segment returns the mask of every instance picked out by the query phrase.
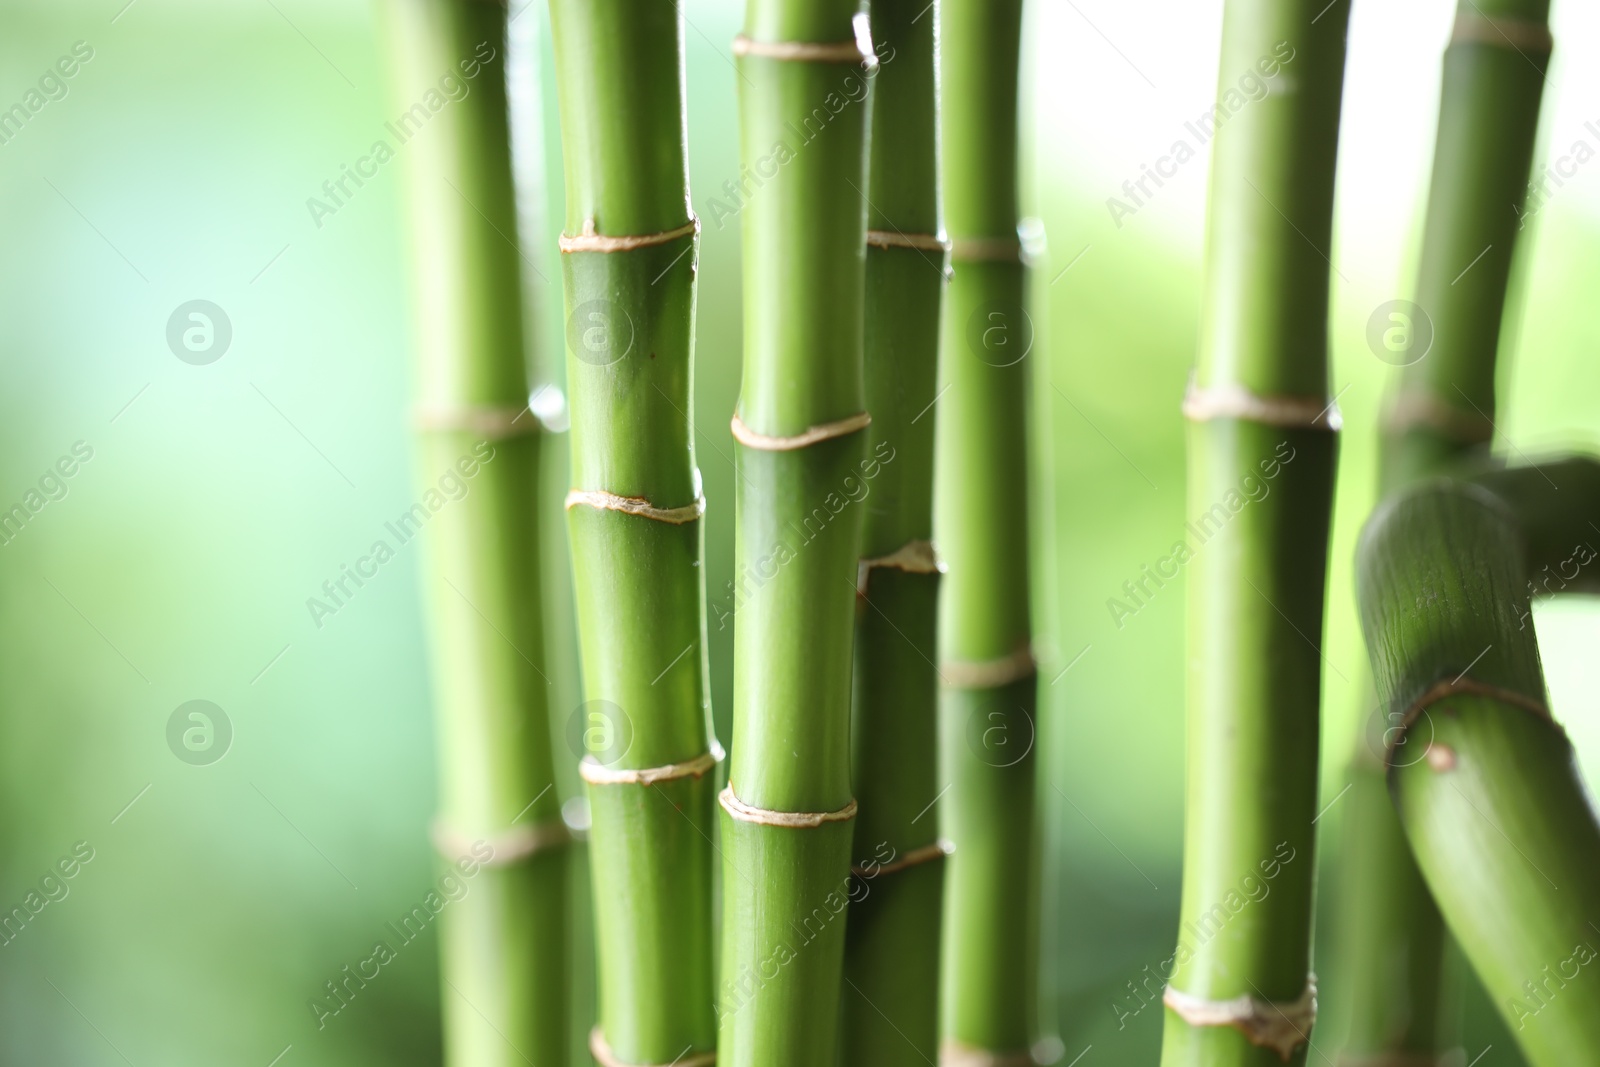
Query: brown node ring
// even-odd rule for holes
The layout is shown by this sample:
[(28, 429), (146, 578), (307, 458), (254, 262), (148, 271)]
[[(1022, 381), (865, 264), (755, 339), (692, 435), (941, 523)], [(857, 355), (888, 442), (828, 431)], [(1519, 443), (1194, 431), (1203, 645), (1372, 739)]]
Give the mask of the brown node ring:
[(486, 440), (499, 440), (540, 433), (544, 427), (527, 405), (520, 407), (489, 405), (426, 405), (417, 407), (413, 414), (414, 427), (419, 431), (448, 432), (463, 432), (476, 435)]
[(941, 681), (949, 687), (967, 689), (995, 689), (1035, 675), (1037, 671), (1037, 664), (1031, 645), (1025, 644), (1008, 655), (995, 659), (979, 661), (946, 660), (937, 668)]
[(669, 1065), (642, 1065), (630, 1064), (617, 1058), (615, 1054), (606, 1041), (601, 1027), (597, 1025), (590, 1030), (588, 1041), (589, 1051), (600, 1067), (709, 1067), (717, 1061), (717, 1054), (713, 1051), (678, 1058)]
[(579, 764), (580, 777), (587, 783), (593, 785), (615, 785), (628, 784), (648, 786), (689, 777), (699, 778), (715, 767), (720, 753), (707, 752), (688, 761), (643, 769), (615, 769), (602, 765), (591, 756), (586, 756)]
[[(512, 827), (495, 834), (471, 837), (450, 826), (441, 819), (436, 819), (430, 827), (430, 837), (435, 848), (443, 857), (452, 861), (471, 860), (490, 868), (510, 866), (523, 861), (540, 852), (569, 844), (572, 840), (571, 833), (565, 823), (559, 819)], [(491, 856), (481, 860), (472, 849), (480, 843), (489, 845)]]
[(852, 865), (851, 872), (854, 876), (869, 880), (883, 875), (890, 874), (931, 862), (943, 859), (955, 851), (953, 843), (941, 838), (932, 843), (909, 851), (887, 863), (872, 863)]
[(1384, 415), (1384, 431), (1391, 436), (1398, 436), (1417, 428), (1427, 429), (1457, 444), (1466, 445), (1484, 444), (1492, 439), (1494, 430), (1492, 421), (1481, 413), (1462, 409), (1426, 390), (1414, 388), (1400, 391)]
[(1547, 54), (1553, 50), (1553, 38), (1547, 24), (1511, 17), (1486, 15), (1476, 12), (1458, 12), (1452, 33), (1451, 44), (1464, 43), (1488, 45), (1519, 52), (1526, 51)]
[(1188, 420), (1198, 422), (1226, 419), (1254, 422), (1277, 427), (1338, 431), (1342, 425), (1342, 417), (1336, 402), (1319, 397), (1287, 395), (1259, 395), (1233, 383), (1203, 388), (1191, 381), (1181, 410)]
[(858, 596), (866, 596), (871, 571), (875, 569), (893, 569), (912, 574), (939, 574), (944, 572), (945, 566), (933, 542), (925, 540), (918, 540), (908, 542), (885, 556), (861, 559), (858, 563), (857, 586)]
[(699, 219), (692, 215), (688, 223), (670, 230), (644, 235), (602, 235), (592, 232), (594, 227), (593, 220), (587, 221), (584, 233), (577, 235), (562, 234), (558, 239), (558, 247), (563, 254), (583, 252), (616, 253), (657, 246), (688, 236), (698, 234), (700, 227)]
[(938, 1055), (939, 1067), (1035, 1067), (1037, 1061), (1030, 1050), (1010, 1051), (999, 1051), (981, 1048), (947, 1037), (940, 1046)]
[(811, 426), (797, 435), (783, 436), (772, 436), (759, 433), (749, 428), (736, 412), (731, 420), (730, 427), (734, 439), (746, 447), (764, 451), (788, 451), (801, 449), (818, 443), (854, 433), (870, 425), (871, 417), (866, 411), (839, 420)]
[(886, 249), (900, 248), (944, 254), (950, 253), (952, 246), (951, 241), (944, 234), (907, 234), (898, 230), (867, 230), (866, 235), (866, 244), (870, 247)]
[(741, 34), (734, 38), (732, 46), (733, 55), (744, 57), (764, 58), (783, 61), (800, 62), (861, 64), (872, 69), (879, 65), (876, 56), (856, 39), (833, 42), (772, 42), (758, 41)]
[(1232, 1027), (1240, 1031), (1251, 1044), (1273, 1050), (1287, 1063), (1302, 1044), (1306, 1044), (1317, 1014), (1316, 980), (1313, 974), (1308, 976), (1304, 991), (1296, 1000), (1287, 1002), (1269, 1001), (1246, 994), (1227, 1000), (1210, 1000), (1181, 992), (1169, 984), (1164, 991), (1163, 1000), (1165, 1006), (1192, 1027)]
[(1410, 727), (1433, 705), (1456, 695), (1468, 695), (1481, 696), (1517, 707), (1554, 725), (1553, 717), (1544, 703), (1523, 693), (1474, 680), (1463, 675), (1453, 680), (1436, 682), (1408, 706), (1395, 730), (1393, 740), (1387, 745), (1384, 759), (1386, 772), (1395, 769), (1394, 758)]
[(855, 818), (857, 811), (857, 802), (852, 798), (843, 808), (828, 812), (790, 812), (759, 808), (748, 805), (738, 799), (733, 790), (731, 779), (718, 798), (723, 809), (734, 819), (755, 824), (797, 829), (812, 829), (831, 822), (845, 822)]
[(583, 505), (600, 510), (612, 510), (674, 525), (681, 525), (698, 520), (705, 513), (705, 500), (703, 496), (698, 497), (692, 504), (674, 508), (658, 508), (645, 498), (624, 496), (601, 490), (583, 490), (573, 489), (565, 496), (564, 507), (569, 510), (576, 506)]
[(1023, 248), (1021, 240), (1015, 237), (958, 237), (951, 240), (951, 259), (957, 263), (979, 263), (984, 262), (1023, 263)]

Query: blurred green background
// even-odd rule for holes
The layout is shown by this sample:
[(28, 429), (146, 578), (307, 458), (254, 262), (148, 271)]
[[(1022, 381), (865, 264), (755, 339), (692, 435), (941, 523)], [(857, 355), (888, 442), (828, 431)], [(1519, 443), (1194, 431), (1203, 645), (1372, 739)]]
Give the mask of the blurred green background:
[[(0, 910), (49, 891), (53, 899), (0, 949), (0, 1063), (21, 1065), (428, 1064), (439, 1062), (435, 935), (424, 935), (320, 1032), (306, 1003), (429, 889), (434, 769), (415, 549), (408, 547), (319, 628), (304, 604), (416, 497), (407, 420), (411, 354), (395, 168), (384, 168), (319, 227), (305, 202), (379, 138), (390, 108), (369, 5), (341, 0), (81, 0), (64, 4), (0, 3), (0, 109), (20, 101), (78, 41), (91, 57), (0, 151), (0, 510), (22, 502), (63, 455), (93, 450), (0, 555)], [(1160, 1010), (1134, 1013), (1127, 984), (1173, 951), (1182, 849), (1182, 580), (1118, 627), (1105, 604), (1184, 528), (1181, 400), (1194, 348), (1207, 165), (1203, 153), (1119, 225), (1104, 204), (1212, 104), (1221, 3), (1040, 0), (1027, 16), (1027, 204), (1049, 238), (1035, 273), (1038, 585), (1050, 854), (1045, 953), (1065, 1058), (1090, 1066), (1155, 1063)], [(1318, 966), (1325, 997), (1313, 1061), (1339, 1046), (1337, 874), (1345, 761), (1371, 703), (1350, 598), (1350, 545), (1371, 502), (1374, 429), (1389, 368), (1365, 347), (1372, 309), (1409, 292), (1450, 3), (1428, 0), (1353, 12), (1334, 250), (1334, 384), (1346, 415), (1328, 632)], [(1593, 445), (1599, 426), (1600, 163), (1568, 178), (1523, 231), (1498, 446), (1514, 455)], [(694, 204), (703, 218), (696, 420), (706, 489), (709, 598), (724, 599), (732, 562), (729, 416), (739, 384), (738, 228), (711, 226), (708, 202), (738, 170), (730, 42), (741, 14), (734, 0), (686, 0)], [(1600, 14), (1559, 4), (1539, 160), (1600, 143)], [(1600, 769), (1599, 613), (1570, 601), (1537, 611), (1553, 698), (1592, 775)], [(207, 366), (177, 360), (165, 338), (174, 309), (199, 298), (221, 306), (233, 328), (228, 350)], [(225, 759), (193, 766), (168, 748), (168, 719), (187, 700), (214, 702), (232, 729)], [(1521, 1062), (1479, 993), (1468, 992), (1467, 1055), (1487, 1067)], [(560, 364), (559, 288), (534, 279), (541, 358)], [(711, 643), (718, 731), (727, 742), (731, 626)], [(569, 646), (556, 647), (556, 715), (575, 706)], [(94, 854), (70, 880), (44, 881), (80, 841)], [(557, 137), (546, 61), (543, 140), (554, 163)], [(551, 231), (528, 256), (559, 280)], [(551, 166), (545, 211), (560, 203), (559, 168)]]

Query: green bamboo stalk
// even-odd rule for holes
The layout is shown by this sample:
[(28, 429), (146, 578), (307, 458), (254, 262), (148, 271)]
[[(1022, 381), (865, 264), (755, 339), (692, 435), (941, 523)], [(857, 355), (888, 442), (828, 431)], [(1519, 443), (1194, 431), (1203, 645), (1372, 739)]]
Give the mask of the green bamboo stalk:
[(852, 868), (866, 885), (849, 910), (842, 1008), (842, 1061), (863, 1067), (917, 1067), (934, 1061), (938, 1046), (938, 965), (945, 854), (929, 804), (938, 791), (936, 631), (939, 576), (932, 538), (935, 416), (939, 322), (947, 249), (940, 216), (937, 147), (937, 0), (878, 0), (871, 7), (872, 38), (883, 61), (872, 87), (865, 339), (866, 396), (873, 418), (868, 441), (877, 476), (862, 483), (865, 514), (858, 587), (853, 715), (853, 783), (859, 806)]
[[(1217, 125), (1214, 141), (1200, 351), (1196, 376), (1183, 410), (1190, 420), (1188, 504), (1196, 558), (1188, 569), (1188, 752), (1184, 871), (1178, 948), (1167, 994), (1162, 1067), (1304, 1063), (1315, 1013), (1315, 980), (1310, 969), (1323, 602), (1338, 419), (1327, 394), (1327, 331), (1333, 187), (1348, 5), (1299, 0), (1231, 0), (1225, 5)], [(1252, 101), (1238, 87), (1246, 76), (1265, 82), (1268, 93)]]
[(1600, 539), (1600, 458), (1581, 456), (1539, 460), (1527, 467), (1491, 470), (1479, 474), (1472, 480), (1500, 499), (1517, 518), (1525, 549), (1524, 562), (1528, 577), (1527, 593), (1530, 599), (1551, 597), (1560, 593), (1600, 593), (1600, 567), (1592, 566)]
[[(1400, 308), (1390, 322), (1393, 358), (1407, 363), (1391, 401), (1380, 452), (1381, 488), (1386, 493), (1461, 464), (1486, 448), (1494, 430), (1496, 357), (1527, 177), (1530, 168), (1548, 53), (1547, 0), (1501, 0), (1483, 4), (1463, 1), (1443, 63), (1440, 113), (1416, 292), (1416, 309)], [(1453, 1015), (1440, 1000), (1450, 994), (1440, 971), (1445, 941), (1442, 922), (1411, 856), (1393, 811), (1374, 741), (1388, 731), (1368, 722), (1351, 764), (1352, 794), (1346, 821), (1341, 935), (1352, 1015), (1343, 1055), (1355, 1062), (1395, 1055), (1428, 1058), (1455, 1045)]]
[[(1533, 629), (1527, 625), (1527, 534), (1552, 520), (1549, 509), (1522, 526), (1505, 501), (1475, 486), (1432, 482), (1385, 503), (1369, 521), (1358, 550), (1358, 591), (1363, 627), (1379, 692), (1399, 726), (1388, 760), (1395, 805), (1418, 865), (1451, 930), (1534, 1067), (1600, 1062), (1600, 966), (1594, 966), (1600, 944), (1600, 831), (1570, 743), (1547, 709), (1544, 680)], [(1600, 497), (1567, 499), (1591, 516)]]
[(942, 999), (943, 1055), (950, 1060), (997, 1058), (1002, 1062), (1029, 1062), (1037, 1031), (1038, 876), (1035, 741), (1036, 671), (1031, 648), (1027, 530), (1027, 357), (1034, 333), (1023, 306), (1026, 277), (1018, 235), (1018, 76), (1022, 3), (946, 0), (940, 13), (942, 176), (953, 263), (940, 345), (943, 391), (937, 431), (936, 536), (949, 567), (941, 604), (941, 774), (948, 787), (942, 822), (955, 851), (947, 862)]
[(850, 778), (850, 701), (855, 582), (863, 510), (851, 497), (867, 470), (862, 352), (868, 72), (877, 65), (855, 0), (748, 0), (743, 31), (735, 41), (740, 97), (741, 155), (753, 186), (743, 204), (744, 356), (741, 396), (733, 425), (738, 451), (733, 744), (728, 785), (722, 794), (723, 920), (718, 1061), (725, 1067), (831, 1064), (835, 1059), (854, 811)]
[(701, 554), (703, 510), (691, 426), (697, 227), (689, 208), (683, 80), (683, 18), (680, 7), (643, 0), (596, 6), (583, 0), (550, 0), (566, 177), (566, 223), (562, 239), (572, 440), (568, 516), (583, 667), (582, 733), (588, 749), (580, 768), (588, 785), (600, 1008), (590, 1047), (601, 1064), (698, 1064), (714, 1060), (711, 851), (715, 748), (710, 732)]
[[(448, 861), (474, 871), (466, 897), (448, 906), (440, 919), (446, 1064), (462, 1067), (562, 1062), (567, 1050), (567, 833), (553, 785), (538, 571), (538, 420), (529, 412), (521, 317), (520, 258), (514, 242), (515, 216), (505, 86), (506, 10), (471, 0), (389, 0), (384, 4), (397, 114), (402, 115), (405, 197), (418, 342), (418, 473), (426, 487), (427, 585), (435, 696), (440, 735), (441, 811), (434, 838)], [(438, 489), (446, 475), (467, 487), (459, 500), (445, 499)], [(428, 118), (420, 122), (411, 107), (419, 101)]]

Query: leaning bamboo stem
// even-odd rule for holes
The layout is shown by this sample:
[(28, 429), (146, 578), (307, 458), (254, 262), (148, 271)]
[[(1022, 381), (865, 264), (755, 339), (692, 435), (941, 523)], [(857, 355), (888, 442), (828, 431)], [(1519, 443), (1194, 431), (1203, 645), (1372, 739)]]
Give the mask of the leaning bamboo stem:
[[(1387, 502), (1369, 521), (1358, 550), (1358, 589), (1363, 627), (1379, 692), (1400, 727), (1387, 753), (1388, 775), (1401, 825), (1440, 910), (1531, 1063), (1543, 1067), (1600, 1061), (1600, 967), (1593, 966), (1600, 940), (1592, 918), (1600, 913), (1600, 833), (1570, 743), (1547, 709), (1544, 681), (1532, 627), (1526, 625), (1526, 531), (1559, 516), (1546, 511), (1524, 528), (1504, 501), (1477, 487), (1436, 482)], [(1591, 513), (1596, 497), (1580, 502)]]
[(741, 158), (765, 180), (744, 205), (744, 358), (741, 394), (733, 428), (738, 447), (734, 704), (730, 776), (722, 799), (723, 908), (719, 1058), (724, 1067), (810, 1067), (834, 1062), (853, 820), (849, 744), (852, 631), (862, 508), (850, 499), (865, 471), (865, 392), (862, 369), (867, 73), (875, 63), (853, 0), (748, 0), (743, 33), (735, 40), (740, 92)]
[(848, 920), (841, 1049), (845, 1065), (919, 1067), (937, 1055), (938, 968), (944, 856), (936, 817), (923, 809), (938, 792), (936, 632), (939, 573), (932, 537), (933, 441), (940, 308), (946, 256), (939, 207), (937, 163), (936, 50), (937, 4), (926, 11), (923, 0), (880, 0), (872, 5), (872, 37), (883, 60), (872, 89), (865, 354), (868, 408), (873, 412), (869, 450), (877, 475), (864, 483), (862, 502), (867, 509), (858, 576), (853, 731), (853, 782), (859, 808), (852, 865), (865, 882), (866, 896), (852, 903)]
[[(1189, 418), (1189, 512), (1204, 515), (1245, 480), (1272, 480), (1272, 494), (1251, 502), (1199, 547), (1190, 571), (1188, 618), (1188, 761), (1182, 913), (1175, 967), (1166, 994), (1163, 1067), (1303, 1063), (1315, 1012), (1315, 982), (1310, 965), (1321, 662), (1319, 652), (1338, 414), (1327, 395), (1327, 320), (1333, 183), (1348, 6), (1301, 0), (1229, 0), (1225, 8), (1218, 111), (1231, 111), (1214, 140), (1200, 355), (1185, 413)], [(1264, 79), (1270, 92), (1260, 100), (1229, 107), (1242, 71)], [(1253, 888), (1271, 880), (1271, 892), (1256, 899)]]
[(563, 248), (572, 447), (568, 514), (584, 680), (583, 735), (590, 745), (580, 768), (588, 786), (601, 1019), (590, 1041), (600, 1062), (634, 1064), (700, 1061), (715, 1048), (712, 964), (711, 840), (715, 750), (710, 734), (701, 555), (703, 509), (688, 412), (691, 408), (697, 226), (689, 210), (682, 81), (683, 17), (678, 7), (643, 0), (601, 6), (573, 0), (551, 0), (568, 203)]
[(953, 1062), (977, 1055), (1026, 1062), (1037, 1035), (1037, 967), (1036, 672), (1031, 649), (1027, 531), (1027, 382), (1033, 331), (1024, 307), (1026, 274), (1018, 234), (1018, 76), (1022, 3), (945, 0), (941, 10), (942, 176), (953, 263), (940, 342), (944, 390), (939, 411), (936, 535), (948, 565), (940, 613), (941, 775), (950, 788), (942, 809), (943, 830), (956, 849), (947, 863), (943, 964), (943, 1051)]
[(469, 91), (430, 119), (425, 136), (406, 146), (406, 196), (418, 334), (418, 472), (431, 489), (446, 472), (468, 487), (462, 499), (444, 502), (426, 526), (429, 618), (441, 749), (441, 812), (434, 839), (451, 863), (483, 861), (464, 898), (450, 905), (441, 919), (445, 1061), (457, 1067), (561, 1062), (567, 1051), (566, 909), (568, 836), (554, 790), (542, 649), (537, 498), (540, 424), (527, 408), (518, 252), (501, 234), (516, 231), (505, 91), (506, 11), (469, 0), (390, 0), (385, 3), (396, 97), (409, 106), (448, 75)]
[[(1416, 294), (1422, 317), (1407, 309), (1391, 322), (1403, 344), (1395, 358), (1411, 360), (1389, 405), (1380, 459), (1385, 493), (1446, 469), (1488, 446), (1494, 424), (1496, 358), (1512, 260), (1521, 225), (1518, 216), (1530, 165), (1548, 55), (1547, 0), (1501, 0), (1489, 4), (1462, 3), (1444, 59), (1440, 112)], [(1450, 1013), (1441, 1005), (1443, 928), (1390, 806), (1372, 739), (1385, 731), (1369, 728), (1352, 764), (1354, 788), (1345, 830), (1345, 899), (1340, 934), (1353, 1014), (1344, 1052), (1351, 1057), (1441, 1054), (1455, 1043)], [(1431, 348), (1419, 347), (1431, 332)]]

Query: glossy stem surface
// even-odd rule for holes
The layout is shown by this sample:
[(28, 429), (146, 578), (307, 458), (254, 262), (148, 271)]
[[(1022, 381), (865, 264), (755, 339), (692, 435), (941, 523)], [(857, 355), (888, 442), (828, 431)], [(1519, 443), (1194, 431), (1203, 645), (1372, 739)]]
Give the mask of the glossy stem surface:
[[(568, 1046), (568, 840), (554, 784), (540, 586), (539, 421), (528, 411), (519, 252), (505, 235), (517, 232), (506, 96), (506, 10), (469, 0), (387, 0), (382, 4), (397, 122), (395, 150), (404, 157), (406, 222), (417, 338), (418, 504), (388, 524), (398, 541), (425, 533), (425, 585), (440, 752), (440, 814), (436, 834), (450, 871), (467, 886), (465, 895), (445, 906), (440, 920), (445, 1062), (453, 1067), (499, 1067), (564, 1061)], [(458, 99), (429, 110), (443, 80), (466, 89)]]
[[(1192, 417), (1188, 434), (1188, 516), (1180, 562), (1188, 562), (1187, 791), (1181, 919), (1175, 955), (1162, 966), (1169, 978), (1162, 1067), (1265, 1067), (1306, 1062), (1312, 1014), (1293, 1010), (1312, 987), (1311, 950), (1324, 592), (1336, 442), (1328, 423), (1309, 416), (1329, 407), (1327, 343), (1333, 189), (1348, 5), (1299, 0), (1229, 0), (1225, 7), (1212, 165), (1196, 395), (1294, 398), (1293, 416), (1234, 416), (1227, 407)], [(1257, 1032), (1245, 1019), (1226, 1025), (1213, 1014), (1185, 1017), (1171, 1005), (1174, 996), (1245, 1008), (1271, 1033)]]
[(854, 792), (859, 804), (852, 863), (865, 887), (849, 910), (840, 1044), (843, 1064), (865, 1067), (918, 1067), (937, 1058), (939, 946), (944, 867), (937, 816), (929, 807), (937, 793), (937, 572), (931, 569), (934, 432), (940, 311), (946, 254), (935, 246), (942, 232), (937, 167), (937, 5), (927, 9), (924, 0), (880, 0), (872, 6), (872, 36), (881, 62), (872, 87), (866, 304), (865, 359), (867, 402), (874, 419), (869, 431), (869, 463), (857, 489), (864, 512), (862, 577), (858, 582), (852, 735)]
[[(715, 1047), (711, 862), (715, 782), (707, 679), (700, 490), (691, 425), (697, 242), (689, 209), (683, 92), (683, 14), (675, 5), (634, 0), (613, 4), (550, 0), (567, 197), (563, 256), (572, 489), (567, 508), (585, 698), (575, 725), (590, 801), (590, 844), (599, 990), (599, 1040), (623, 1064), (661, 1064), (711, 1053)], [(646, 239), (635, 247), (570, 243), (588, 237)], [(658, 780), (625, 773), (652, 770), (666, 775)]]
[[(721, 823), (723, 917), (719, 995), (720, 1067), (818, 1067), (836, 1061), (853, 820), (850, 733), (855, 582), (864, 507), (851, 493), (868, 469), (863, 352), (868, 103), (873, 54), (859, 45), (854, 0), (748, 0), (743, 31), (736, 45), (742, 162), (754, 178), (739, 206), (743, 246), (743, 374), (738, 409), (734, 686), (732, 749)], [(813, 815), (813, 826), (783, 825), (785, 815)]]

